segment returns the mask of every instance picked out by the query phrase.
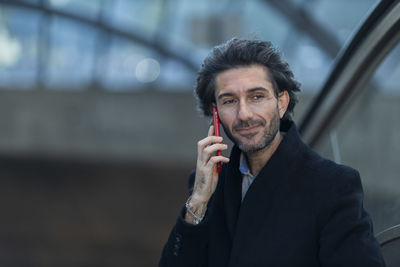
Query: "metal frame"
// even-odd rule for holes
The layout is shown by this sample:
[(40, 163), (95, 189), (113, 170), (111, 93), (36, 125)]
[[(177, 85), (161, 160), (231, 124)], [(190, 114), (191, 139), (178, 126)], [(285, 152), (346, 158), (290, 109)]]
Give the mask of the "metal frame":
[(359, 29), (352, 40), (341, 52), (336, 63), (334, 68), (326, 82), (306, 113), (299, 125), (299, 130), (305, 141), (314, 148), (323, 136), (333, 129), (341, 116), (351, 104), (353, 99), (366, 83), (371, 75), (379, 65), (385, 57), (400, 40), (400, 0), (379, 1), (379, 3)]
[(317, 43), (327, 54), (333, 58), (337, 55), (340, 50), (341, 46), (340, 42), (337, 39), (329, 30), (325, 28), (313, 18), (313, 17), (306, 9), (301, 7), (299, 8), (287, 0), (265, 0), (263, 1), (275, 8), (284, 16), (285, 16), (292, 25), (292, 26), (305, 33)]
[(396, 225), (383, 231), (379, 233), (378, 233), (376, 237), (381, 247), (382, 246), (383, 246), (398, 239), (400, 239), (400, 225)]

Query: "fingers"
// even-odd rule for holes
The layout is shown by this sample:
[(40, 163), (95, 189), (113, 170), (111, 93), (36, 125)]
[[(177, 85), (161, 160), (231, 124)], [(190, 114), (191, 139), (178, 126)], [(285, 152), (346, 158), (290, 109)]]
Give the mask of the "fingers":
[(214, 127), (215, 126), (211, 125), (208, 131), (208, 136), (213, 136), (214, 134)]
[(209, 136), (202, 140), (198, 142), (198, 159), (199, 159), (203, 161), (208, 161), (208, 160), (214, 152), (215, 153), (219, 150), (223, 151), (228, 149), (228, 147), (226, 144), (222, 144), (222, 137)]
[(203, 150), (206, 147), (211, 145), (215, 143), (221, 143), (223, 139), (222, 137), (213, 136), (209, 136), (201, 140), (197, 143), (199, 149)]
[[(198, 164), (202, 166), (206, 166), (209, 162), (210, 159), (213, 155), (215, 153), (218, 151), (228, 150), (228, 146), (226, 144), (222, 144), (223, 138), (219, 136), (215, 136), (214, 133), (214, 127), (212, 124), (209, 128), (208, 135), (207, 137), (201, 140), (197, 143), (198, 149)], [(223, 158), (225, 159), (216, 158), (219, 160), (215, 161), (216, 159), (215, 157), (212, 162), (213, 165), (216, 162), (226, 162), (230, 160), (224, 157)]]
[(206, 148), (205, 147), (203, 151), (204, 153), (202, 154), (210, 155), (217, 152), (219, 150), (227, 150), (228, 148), (229, 147), (225, 144), (222, 144), (219, 143), (215, 144), (208, 146)]
[(227, 163), (229, 162), (229, 158), (222, 156), (214, 156), (212, 157), (211, 157), (207, 164), (208, 165), (211, 167), (215, 165), (215, 164), (220, 162), (223, 163)]
[(211, 155), (219, 150), (225, 150), (228, 148), (227, 145), (221, 143), (223, 140), (223, 138), (219, 136), (215, 136), (214, 133), (214, 127), (212, 124), (209, 128), (207, 137), (201, 140), (197, 143), (198, 149), (198, 159), (202, 160), (203, 161), (208, 161), (208, 160), (211, 156)]

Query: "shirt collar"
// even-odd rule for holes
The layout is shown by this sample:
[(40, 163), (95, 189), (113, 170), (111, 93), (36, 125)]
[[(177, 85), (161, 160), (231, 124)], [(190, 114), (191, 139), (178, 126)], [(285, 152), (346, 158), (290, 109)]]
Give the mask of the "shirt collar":
[(242, 174), (242, 175), (246, 175), (251, 177), (253, 177), (251, 178), (256, 177), (250, 173), (247, 163), (247, 159), (244, 153), (242, 152), (240, 156), (240, 164), (239, 169)]

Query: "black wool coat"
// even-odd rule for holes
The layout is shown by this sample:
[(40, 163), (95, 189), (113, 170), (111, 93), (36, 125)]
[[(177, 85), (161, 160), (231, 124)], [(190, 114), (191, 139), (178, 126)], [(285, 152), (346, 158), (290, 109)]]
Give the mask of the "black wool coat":
[[(337, 164), (321, 157), (304, 144), (301, 140), (293, 122), (282, 125), (282, 131), (287, 131), (284, 138), (276, 151), (260, 172), (248, 190), (242, 203), (241, 198), (241, 188), (242, 176), (239, 170), (239, 160), (241, 151), (235, 146), (232, 150), (229, 163), (224, 165), (216, 190), (209, 203), (205, 219), (198, 225), (191, 225), (184, 221), (185, 208), (183, 208), (163, 250), (159, 266), (189, 267), (196, 266), (222, 267), (227, 266), (237, 267), (266, 266), (348, 266), (354, 267), (385, 266), (379, 246), (373, 235), (371, 219), (363, 207), (363, 193), (359, 175), (357, 171), (349, 167)], [(189, 178), (189, 188), (193, 187), (194, 173)]]

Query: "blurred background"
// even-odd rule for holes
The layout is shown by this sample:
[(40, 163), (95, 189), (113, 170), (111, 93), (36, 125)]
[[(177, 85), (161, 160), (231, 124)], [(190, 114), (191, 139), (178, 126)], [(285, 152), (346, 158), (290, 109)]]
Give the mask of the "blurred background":
[[(321, 92), (326, 80), (356, 32), (378, 4), (378, 0), (198, 0), (0, 0), (0, 266), (156, 266), (164, 243), (187, 196), (187, 176), (195, 166), (197, 141), (206, 135), (208, 120), (198, 113), (193, 95), (197, 70), (212, 47), (233, 37), (268, 39), (280, 49), (302, 87), (294, 118), (299, 125)], [(360, 171), (365, 191), (365, 205), (374, 220), (376, 233), (400, 222), (400, 152), (400, 88), (400, 47), (397, 40), (379, 61), (374, 61), (374, 67), (357, 95), (313, 147), (325, 156), (337, 162), (352, 166)]]

